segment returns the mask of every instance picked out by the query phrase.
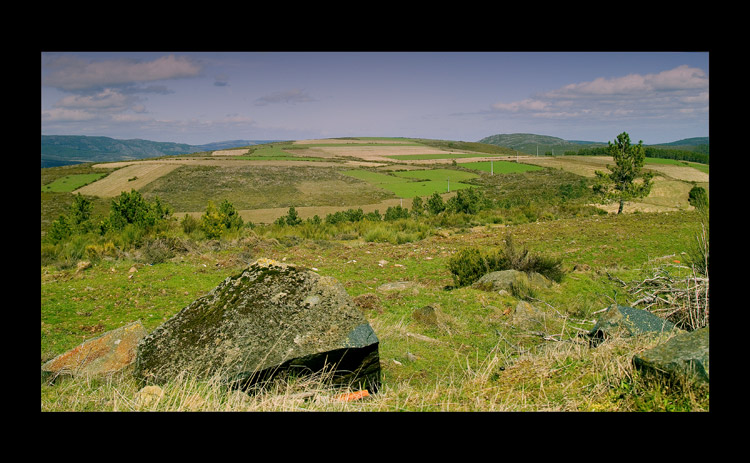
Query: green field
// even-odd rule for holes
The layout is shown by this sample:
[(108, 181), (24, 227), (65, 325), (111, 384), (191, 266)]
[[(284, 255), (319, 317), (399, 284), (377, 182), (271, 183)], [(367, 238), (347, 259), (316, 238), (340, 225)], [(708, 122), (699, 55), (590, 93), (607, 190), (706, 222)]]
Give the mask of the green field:
[(489, 161), (469, 163), (465, 163), (461, 164), (462, 167), (484, 171), (503, 174), (510, 173), (526, 172), (530, 171), (541, 170), (542, 168), (537, 166), (507, 161)]
[(42, 186), (42, 192), (71, 192), (83, 186), (93, 182), (107, 175), (107, 173), (89, 173), (87, 174), (79, 174), (69, 175), (58, 178), (50, 183)]
[(432, 170), (406, 171), (394, 172), (393, 175), (361, 170), (346, 171), (345, 174), (365, 181), (393, 193), (397, 196), (403, 198), (409, 198), (429, 196), (435, 193), (445, 193), (461, 189), (470, 188), (474, 186), (461, 182), (478, 176), (477, 175), (461, 171), (446, 169), (434, 169)]
[(283, 150), (288, 149), (293, 145), (278, 145), (272, 144), (270, 145), (261, 145), (256, 148), (251, 148), (249, 154), (231, 157), (231, 159), (252, 160), (280, 160), (303, 161), (321, 161), (322, 158), (297, 156)]
[(645, 158), (645, 164), (661, 164), (683, 166), (687, 166), (692, 167), (701, 171), (709, 175), (709, 165), (705, 164), (698, 163), (678, 160), (674, 159), (650, 158)]

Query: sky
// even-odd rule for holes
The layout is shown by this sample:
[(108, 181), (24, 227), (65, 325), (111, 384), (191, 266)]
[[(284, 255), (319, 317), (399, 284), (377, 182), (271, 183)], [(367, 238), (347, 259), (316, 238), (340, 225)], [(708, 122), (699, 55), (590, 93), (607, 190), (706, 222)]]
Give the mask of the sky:
[(230, 140), (288, 140), (362, 136), (411, 137), (475, 142), (492, 134), (529, 133), (559, 137), (567, 140), (614, 141), (619, 133), (627, 132), (635, 143), (655, 144), (709, 135), (709, 52), (225, 52), (54, 52), (41, 52), (41, 134), (46, 135), (84, 135), (183, 143), (197, 145)]

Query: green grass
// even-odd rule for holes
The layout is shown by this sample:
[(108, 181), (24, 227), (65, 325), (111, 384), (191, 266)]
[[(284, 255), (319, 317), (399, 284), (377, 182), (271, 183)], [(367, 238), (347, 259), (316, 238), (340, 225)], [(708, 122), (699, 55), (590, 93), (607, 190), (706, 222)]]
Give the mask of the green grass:
[(487, 161), (468, 163), (462, 163), (461, 167), (500, 174), (504, 174), (513, 173), (533, 171), (542, 169), (542, 167), (526, 164), (499, 160), (497, 161)]
[(88, 173), (84, 174), (76, 174), (68, 175), (56, 179), (50, 183), (42, 186), (42, 192), (71, 192), (79, 188), (95, 181), (107, 175), (107, 173)]
[(398, 171), (393, 174), (397, 176), (412, 179), (426, 180), (441, 181), (445, 181), (449, 180), (453, 182), (457, 182), (464, 181), (478, 177), (478, 175), (468, 172), (449, 169), (432, 169), (428, 170)]
[(251, 147), (249, 153), (245, 155), (227, 157), (231, 159), (250, 160), (281, 160), (304, 161), (322, 161), (322, 158), (298, 156), (283, 150), (292, 148), (295, 145), (283, 145), (272, 144), (268, 145), (260, 145), (255, 148)]
[(645, 164), (663, 164), (670, 165), (685, 166), (692, 167), (705, 173), (709, 175), (709, 165), (705, 164), (692, 162), (684, 161), (673, 159), (651, 158), (645, 158)]

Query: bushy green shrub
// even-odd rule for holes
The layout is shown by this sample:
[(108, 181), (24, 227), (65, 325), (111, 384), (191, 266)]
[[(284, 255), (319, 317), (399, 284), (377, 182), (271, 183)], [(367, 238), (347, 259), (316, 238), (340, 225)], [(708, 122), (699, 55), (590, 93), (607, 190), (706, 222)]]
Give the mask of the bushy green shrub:
[(409, 210), (399, 205), (395, 206), (388, 207), (385, 213), (384, 218), (385, 221), (394, 221), (400, 219), (404, 219), (409, 217)]
[(456, 287), (461, 287), (470, 285), (486, 274), (491, 272), (512, 269), (528, 273), (535, 272), (557, 282), (561, 281), (564, 274), (561, 260), (546, 256), (531, 254), (527, 249), (517, 249), (513, 242), (512, 236), (508, 235), (505, 240), (505, 248), (500, 250), (484, 252), (476, 248), (466, 248), (453, 255), (448, 262), (448, 269), (451, 273)]
[(704, 188), (694, 184), (689, 193), (689, 199), (688, 197), (689, 204), (697, 208), (703, 208), (708, 206), (708, 196), (706, 191)]
[(131, 192), (122, 192), (119, 197), (112, 200), (107, 226), (116, 230), (122, 230), (128, 225), (134, 225), (141, 228), (148, 229), (154, 227), (159, 222), (168, 218), (172, 213), (170, 208), (166, 205), (161, 203), (158, 197), (151, 201), (147, 201), (137, 190), (131, 190)]
[(441, 196), (436, 192), (431, 195), (427, 201), (426, 208), (432, 215), (436, 215), (444, 211), (446, 207), (444, 202)]
[(451, 273), (456, 287), (461, 287), (470, 285), (476, 281), (484, 275), (493, 271), (501, 270), (507, 268), (507, 263), (501, 253), (496, 252), (490, 253), (484, 253), (480, 250), (476, 248), (465, 248), (453, 255), (448, 261), (448, 269)]
[(243, 220), (239, 216), (233, 205), (225, 199), (217, 209), (212, 201), (208, 202), (206, 212), (201, 216), (200, 223), (200, 229), (208, 239), (215, 239), (219, 238), (228, 231), (236, 231), (242, 228), (243, 224)]
[(186, 214), (183, 218), (180, 223), (182, 229), (185, 234), (189, 235), (200, 228), (200, 222), (195, 217), (190, 214)]
[(480, 190), (473, 188), (468, 188), (470, 189), (458, 190), (455, 196), (449, 199), (446, 205), (446, 210), (457, 213), (475, 214), (484, 209), (491, 207), (491, 201), (488, 200)]

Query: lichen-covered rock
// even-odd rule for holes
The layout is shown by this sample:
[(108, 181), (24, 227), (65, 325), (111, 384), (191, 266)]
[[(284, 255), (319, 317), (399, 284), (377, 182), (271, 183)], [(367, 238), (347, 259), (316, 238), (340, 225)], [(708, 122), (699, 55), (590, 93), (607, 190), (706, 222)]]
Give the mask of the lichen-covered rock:
[(139, 345), (134, 374), (139, 380), (159, 383), (175, 378), (183, 372), (201, 377), (217, 376), (229, 383), (246, 386), (288, 369), (309, 372), (335, 368), (334, 383), (355, 383), (374, 391), (379, 386), (380, 374), (378, 347), (379, 341), (363, 314), (355, 305), (339, 282), (306, 269), (261, 258), (236, 276), (228, 278), (206, 295), (194, 301), (143, 339)]
[(60, 375), (81, 376), (96, 376), (110, 374), (121, 371), (132, 364), (136, 357), (136, 348), (139, 341), (148, 334), (139, 320), (87, 341), (47, 362), (41, 366), (42, 377), (46, 379), (53, 379)]
[(680, 329), (667, 320), (663, 319), (652, 313), (645, 310), (614, 304), (604, 312), (588, 335), (594, 345), (611, 336), (623, 336), (625, 337), (634, 336), (645, 333), (659, 333)]
[(503, 290), (510, 291), (513, 285), (529, 287), (550, 287), (551, 281), (539, 273), (533, 272), (528, 273), (511, 269), (506, 270), (491, 272), (484, 275), (478, 280), (472, 284), (472, 288), (487, 291), (499, 291)]
[(691, 332), (681, 333), (673, 337), (666, 342), (634, 356), (633, 361), (634, 366), (640, 370), (665, 376), (674, 381), (691, 381), (701, 386), (707, 386), (709, 382), (709, 327), (705, 327)]

